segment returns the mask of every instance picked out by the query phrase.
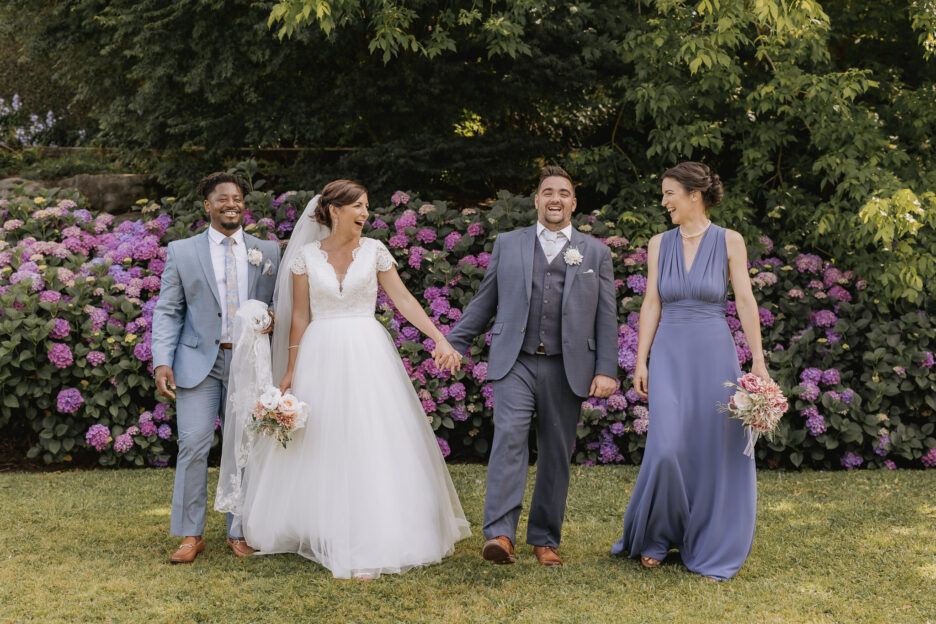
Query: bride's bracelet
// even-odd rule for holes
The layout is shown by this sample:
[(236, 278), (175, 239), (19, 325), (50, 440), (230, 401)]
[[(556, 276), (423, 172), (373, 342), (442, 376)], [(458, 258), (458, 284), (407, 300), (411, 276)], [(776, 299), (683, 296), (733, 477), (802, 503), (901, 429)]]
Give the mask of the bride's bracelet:
[(289, 346), (288, 349), (289, 350), (298, 348), (301, 345), (291, 345), (293, 346)]

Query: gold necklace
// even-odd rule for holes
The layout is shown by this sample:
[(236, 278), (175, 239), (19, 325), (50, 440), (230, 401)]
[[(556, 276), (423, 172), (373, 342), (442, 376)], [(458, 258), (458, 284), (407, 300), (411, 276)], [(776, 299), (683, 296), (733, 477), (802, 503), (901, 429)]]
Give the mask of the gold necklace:
[(709, 222), (698, 232), (694, 234), (690, 234), (688, 235), (683, 232), (681, 224), (679, 227), (680, 234), (683, 239), (691, 239), (700, 236), (705, 233), (712, 223), (711, 221), (707, 221)]

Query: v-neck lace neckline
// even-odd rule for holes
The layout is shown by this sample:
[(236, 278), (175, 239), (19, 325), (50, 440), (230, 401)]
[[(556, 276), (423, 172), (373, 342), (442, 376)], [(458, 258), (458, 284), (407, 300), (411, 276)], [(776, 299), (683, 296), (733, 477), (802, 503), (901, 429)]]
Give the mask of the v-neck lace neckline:
[(340, 278), (335, 266), (328, 260), (328, 252), (321, 247), (321, 241), (316, 241), (317, 249), (322, 255), (325, 264), (329, 266), (331, 270), (331, 274), (335, 281), (338, 288), (338, 293), (343, 295), (343, 284), (351, 270), (352, 267), (357, 259), (358, 253), (363, 245), (364, 238), (362, 237), (359, 241), (358, 245), (351, 251), (351, 260)]

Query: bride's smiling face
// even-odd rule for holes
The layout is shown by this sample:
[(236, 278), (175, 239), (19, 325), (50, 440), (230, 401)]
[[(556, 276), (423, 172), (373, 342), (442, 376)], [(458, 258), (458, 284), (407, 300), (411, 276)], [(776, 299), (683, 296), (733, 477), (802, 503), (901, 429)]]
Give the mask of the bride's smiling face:
[(333, 227), (334, 231), (339, 233), (344, 232), (360, 235), (363, 227), (366, 222), (369, 215), (369, 206), (367, 194), (363, 193), (358, 199), (351, 203), (338, 207), (333, 205), (330, 207)]

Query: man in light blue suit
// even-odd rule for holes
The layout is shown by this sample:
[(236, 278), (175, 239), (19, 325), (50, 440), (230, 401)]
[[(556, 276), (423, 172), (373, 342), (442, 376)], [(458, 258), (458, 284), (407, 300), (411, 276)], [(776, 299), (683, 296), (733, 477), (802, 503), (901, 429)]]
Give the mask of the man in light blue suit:
[(558, 552), (570, 473), (569, 465), (574, 446), (582, 399), (588, 396), (603, 398), (615, 392), (617, 380), (617, 307), (610, 249), (597, 240), (572, 228), (571, 217), (577, 204), (570, 175), (557, 166), (544, 167), (535, 197), (538, 224), (497, 235), (490, 262), (478, 291), (447, 338), (458, 353), (465, 353), (473, 340), (494, 316), (487, 377), (492, 382), (494, 394), (494, 440), (488, 466), (483, 532), (487, 540), (481, 554), (494, 563), (513, 563), (515, 536), (522, 508), (529, 454), (528, 438), (533, 416), (536, 412), (537, 476), (529, 515), (527, 541), (541, 565), (562, 566)]
[[(223, 415), (232, 349), (232, 324), (237, 308), (250, 298), (271, 304), (280, 256), (279, 244), (248, 235), (243, 230), (244, 196), (249, 190), (245, 180), (231, 174), (215, 173), (199, 182), (198, 192), (202, 199), (211, 225), (205, 232), (187, 239), (171, 242), (168, 247), (160, 294), (153, 318), (152, 348), (157, 390), (165, 396), (176, 399), (178, 434), (178, 453), (171, 514), (171, 534), (183, 537), (183, 542), (171, 558), (172, 563), (191, 563), (206, 546), (202, 537), (205, 524), (207, 500), (207, 460), (214, 434), (216, 418)], [(238, 557), (254, 552), (245, 542), (237, 518), (227, 513), (227, 543)]]

